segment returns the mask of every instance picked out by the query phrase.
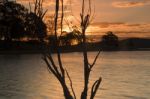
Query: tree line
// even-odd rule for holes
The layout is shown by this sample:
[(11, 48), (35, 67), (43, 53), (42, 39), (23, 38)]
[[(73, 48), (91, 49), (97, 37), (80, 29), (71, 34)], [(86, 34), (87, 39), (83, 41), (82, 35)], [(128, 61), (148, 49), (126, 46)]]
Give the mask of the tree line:
[(42, 18), (36, 13), (26, 8), (22, 5), (12, 1), (5, 1), (0, 3), (0, 39), (3, 40), (10, 41), (15, 40), (19, 40), (23, 38), (26, 38), (30, 39), (30, 38), (34, 39), (43, 40), (45, 36), (46, 38), (47, 33), (46, 28), (46, 24), (44, 23)]

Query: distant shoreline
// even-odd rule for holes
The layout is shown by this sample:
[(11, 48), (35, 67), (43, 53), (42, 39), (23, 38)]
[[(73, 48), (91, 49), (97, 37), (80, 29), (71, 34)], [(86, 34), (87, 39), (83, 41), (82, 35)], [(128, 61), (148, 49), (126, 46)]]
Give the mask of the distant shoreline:
[[(0, 50), (0, 55), (6, 55), (19, 54), (40, 54), (50, 52), (48, 51), (32, 50), (33, 51), (29, 50), (31, 51), (27, 51), (23, 50), (25, 51), (21, 50), (12, 50), (14, 51), (10, 50), (5, 51), (3, 50), (4, 51)], [(113, 52), (126, 51), (150, 51), (150, 49), (133, 49), (131, 50), (100, 50), (103, 52)], [(82, 52), (82, 50), (77, 50), (79, 51), (73, 50), (69, 50), (65, 51), (67, 50), (63, 50), (59, 52), (64, 53), (69, 53), (78, 52)], [(96, 52), (99, 50), (88, 50), (88, 52)], [(53, 52), (51, 53), (55, 53), (57, 52)]]
[[(128, 39), (120, 40), (117, 45), (107, 45), (102, 42), (88, 42), (86, 43), (87, 49), (87, 51), (91, 52), (95, 51), (99, 51), (100, 50), (105, 52), (118, 51), (150, 51), (150, 39), (143, 39), (135, 38), (132, 38)], [(55, 47), (52, 45), (45, 42), (43, 43), (37, 42), (39, 41), (22, 42), (7, 42), (1, 41), (0, 44), (0, 54), (38, 54), (46, 52), (50, 52), (55, 53)], [(82, 52), (83, 48), (82, 44), (77, 44), (79, 45), (70, 45), (60, 46), (60, 52), (65, 53), (78, 52)]]

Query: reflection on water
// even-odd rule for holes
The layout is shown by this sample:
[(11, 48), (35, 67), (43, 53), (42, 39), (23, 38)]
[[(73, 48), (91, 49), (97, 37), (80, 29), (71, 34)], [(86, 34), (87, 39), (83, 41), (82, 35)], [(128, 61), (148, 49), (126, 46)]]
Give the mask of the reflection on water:
[[(139, 52), (103, 52), (97, 62), (91, 74), (90, 84), (100, 76), (102, 76), (103, 79), (100, 90), (98, 92), (95, 99), (149, 99), (150, 95), (150, 58), (150, 52), (143, 51)], [(48, 71), (46, 66), (43, 60), (41, 60), (41, 55), (0, 55), (0, 99), (64, 99), (63, 97), (62, 90), (59, 84), (53, 75)], [(74, 88), (77, 93), (78, 99), (79, 99), (83, 84), (83, 74), (82, 58), (81, 53), (71, 53), (69, 54), (63, 54), (63, 63), (65, 64), (65, 68), (68, 70), (73, 81)], [(89, 55), (91, 62), (94, 57), (95, 53), (91, 52)]]

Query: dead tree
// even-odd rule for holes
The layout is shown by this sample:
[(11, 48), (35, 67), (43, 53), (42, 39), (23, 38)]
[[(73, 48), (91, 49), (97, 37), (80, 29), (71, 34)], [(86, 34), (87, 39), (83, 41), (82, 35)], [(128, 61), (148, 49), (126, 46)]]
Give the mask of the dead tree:
[[(80, 23), (83, 37), (83, 44), (82, 42), (83, 46), (83, 50), (84, 64), (84, 88), (81, 95), (81, 99), (87, 99), (88, 90), (88, 86), (89, 82), (90, 73), (92, 69), (95, 64), (98, 57), (100, 53), (100, 51), (99, 51), (94, 60), (92, 64), (89, 63), (87, 50), (86, 41), (86, 30), (90, 23), (91, 17), (92, 16), (91, 11), (91, 0), (88, 0), (89, 4), (88, 11), (86, 14), (85, 9), (85, 0), (82, 0), (82, 13), (80, 14), (81, 20), (81, 25)], [(102, 79), (101, 80), (101, 76), (93, 85), (91, 90), (91, 94), (90, 99), (93, 99), (98, 89)]]
[[(66, 77), (66, 72), (67, 74), (67, 75), (70, 79), (70, 77), (66, 70), (64, 68), (62, 63), (61, 56), (59, 48), (59, 43), (58, 30), (57, 32), (58, 26), (58, 18), (59, 14), (60, 0), (56, 0), (55, 13), (55, 21), (54, 19), (55, 23), (54, 21), (55, 25), (54, 23), (55, 27), (54, 26), (55, 34), (55, 41), (54, 43), (55, 47), (54, 47), (57, 53), (58, 65), (60, 66), (56, 66), (56, 64), (51, 54), (51, 52), (47, 54), (45, 54), (43, 58), (47, 65), (49, 69), (54, 75), (60, 83), (63, 89), (64, 95), (65, 98), (68, 99), (76, 99), (74, 94), (74, 96), (74, 97), (72, 96), (69, 90), (65, 80)], [(63, 18), (63, 9), (62, 9), (61, 22), (61, 31), (62, 33)], [(62, 1), (62, 8), (63, 8), (63, 0)], [(73, 88), (72, 89), (73, 93), (74, 93)], [(70, 80), (71, 82), (71, 79)]]
[[(63, 90), (64, 95), (65, 99), (76, 99), (76, 96), (73, 88), (72, 83), (71, 77), (70, 77), (68, 72), (67, 71), (64, 67), (61, 59), (62, 59), (60, 50), (59, 49), (59, 37), (57, 29), (58, 29), (58, 19), (60, 8), (59, 10), (60, 4), (60, 0), (56, 0), (55, 13), (55, 28), (54, 26), (55, 34), (55, 47), (54, 47), (56, 51), (58, 63), (58, 67), (56, 64), (56, 60), (55, 62), (53, 58), (50, 50), (48, 53), (44, 54), (44, 56), (43, 58), (47, 65), (50, 71), (57, 79), (60, 83)], [(82, 11), (80, 15), (81, 19), (81, 23), (80, 26), (81, 26), (83, 41), (82, 39), (83, 49), (84, 67), (84, 87), (80, 98), (83, 99), (87, 99), (88, 92), (89, 82), (90, 73), (96, 62), (100, 53), (100, 51), (99, 51), (94, 60), (92, 64), (90, 64), (88, 60), (88, 56), (86, 42), (86, 30), (90, 23), (91, 17), (92, 19), (91, 8), (91, 2), (92, 1), (88, 0), (89, 5), (88, 7), (88, 11), (89, 12), (85, 13), (85, 0), (82, 0)], [(101, 77), (97, 80), (96, 80), (92, 86), (91, 91), (90, 99), (94, 99), (94, 98), (99, 87), (101, 82)], [(63, 7), (63, 0), (61, 0), (61, 6), (62, 8), (61, 13), (62, 11), (61, 18), (61, 31), (62, 33), (63, 21), (63, 12), (64, 14)], [(66, 75), (69, 78), (71, 91), (69, 89), (66, 83)]]

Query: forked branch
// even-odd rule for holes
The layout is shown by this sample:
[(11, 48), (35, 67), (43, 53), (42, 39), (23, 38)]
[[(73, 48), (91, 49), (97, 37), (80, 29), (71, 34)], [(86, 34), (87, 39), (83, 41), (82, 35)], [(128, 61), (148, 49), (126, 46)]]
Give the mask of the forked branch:
[[(63, 0), (56, 0), (55, 11), (55, 18), (54, 23), (55, 23), (54, 27), (55, 33), (55, 44), (54, 49), (55, 47), (58, 62), (58, 66), (56, 66), (56, 62), (54, 61), (52, 55), (51, 57), (51, 53), (44, 55), (44, 58), (43, 58), (47, 65), (49, 69), (57, 79), (60, 83), (63, 89), (65, 99), (76, 99), (76, 96), (73, 87), (71, 78), (68, 72), (64, 68), (62, 61), (61, 53), (59, 48), (59, 44), (58, 27), (58, 19), (60, 8), (59, 10), (60, 4), (59, 5), (60, 1), (61, 1), (62, 4), (61, 5), (62, 10), (60, 11), (62, 12), (61, 17), (60, 23), (61, 25), (61, 34), (62, 34), (64, 14), (64, 9), (63, 11), (64, 3), (63, 5), (64, 0)], [(80, 15), (81, 19), (81, 23), (80, 24), (82, 32), (82, 36), (83, 42), (82, 40), (83, 49), (82, 54), (83, 52), (84, 66), (84, 87), (80, 98), (83, 99), (87, 99), (88, 94), (89, 82), (90, 75), (91, 71), (95, 64), (97, 60), (99, 55), (100, 55), (100, 50), (94, 59), (91, 65), (88, 60), (88, 55), (86, 41), (86, 31), (88, 27), (89, 26), (91, 21), (90, 21), (92, 17), (91, 4), (91, 0), (88, 0), (89, 3), (87, 13), (85, 11), (85, 0), (82, 0), (82, 10)], [(90, 99), (94, 99), (94, 98), (102, 80), (101, 76), (98, 80), (96, 80), (92, 86), (91, 91)], [(65, 76), (66, 74), (70, 82), (70, 84), (71, 90), (73, 95), (71, 95), (71, 94), (65, 80)], [(43, 0), (40, 2), (36, 1), (34, 1), (39, 3), (35, 3), (35, 10), (37, 10), (37, 5), (42, 6), (42, 5), (43, 4), (39, 4), (43, 2)], [(36, 12), (38, 11), (34, 11)]]
[(96, 56), (92, 64), (89, 63), (90, 69), (92, 69), (96, 62), (99, 56), (101, 51), (99, 51)]
[[(60, 83), (63, 89), (65, 99), (73, 99), (73, 97), (70, 92), (66, 83), (65, 78), (65, 71), (62, 63), (60, 50), (59, 49), (59, 45), (58, 30), (57, 32), (58, 28), (58, 23), (59, 9), (59, 5), (60, 7), (59, 2), (60, 4), (59, 0), (56, 0), (55, 11), (55, 18), (54, 22), (55, 28), (54, 26), (55, 35), (55, 39), (54, 43), (55, 41), (55, 46), (54, 46), (55, 48), (58, 61), (58, 66), (55, 65), (55, 61), (53, 59), (50, 52), (49, 54), (48, 52), (48, 55), (43, 55), (45, 56), (44, 60), (49, 68), (50, 72), (51, 70), (52, 72), (57, 79)], [(63, 20), (63, 16), (62, 14), (61, 21), (61, 30), (62, 28)], [(67, 71), (67, 76), (68, 76), (71, 82), (71, 86), (72, 84), (72, 82), (70, 77)], [(62, 8), (63, 6), (63, 0), (62, 1)], [(63, 14), (63, 9), (62, 12)], [(72, 89), (73, 91), (73, 86)]]
[(71, 89), (74, 96), (74, 99), (76, 99), (75, 90), (74, 92), (72, 81), (70, 76), (69, 75), (68, 71), (66, 69), (66, 73), (70, 82)]
[(97, 81), (96, 80), (92, 87), (91, 91), (91, 95), (90, 99), (94, 99), (94, 98), (99, 87), (102, 80), (101, 76)]
[[(81, 99), (87, 99), (88, 89), (88, 87), (90, 75), (91, 70), (95, 64), (100, 53), (100, 51), (99, 51), (94, 60), (92, 64), (89, 64), (87, 52), (87, 49), (86, 42), (87, 44), (86, 39), (86, 33), (87, 27), (88, 27), (90, 23), (90, 19), (92, 15), (91, 10), (91, 0), (88, 0), (89, 4), (88, 13), (85, 13), (85, 0), (82, 0), (82, 13), (80, 14), (81, 20), (81, 26), (83, 38), (83, 49), (84, 65), (84, 87), (81, 95)], [(97, 91), (101, 81), (101, 79), (100, 79), (96, 81), (93, 86), (91, 92), (92, 90), (91, 95), (91, 99), (93, 99)]]

